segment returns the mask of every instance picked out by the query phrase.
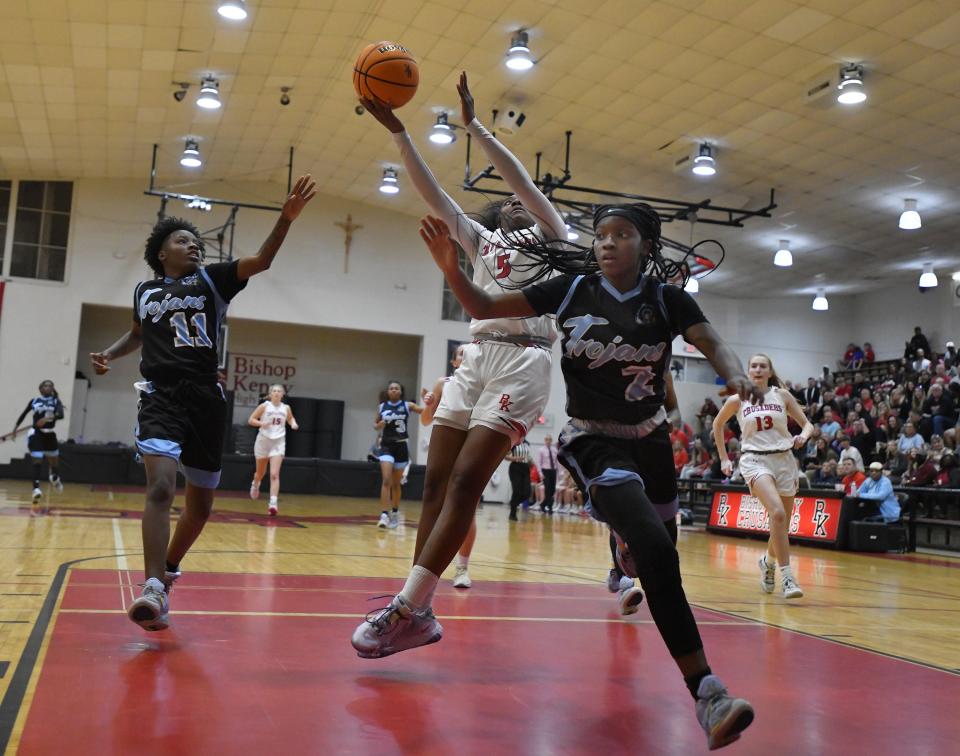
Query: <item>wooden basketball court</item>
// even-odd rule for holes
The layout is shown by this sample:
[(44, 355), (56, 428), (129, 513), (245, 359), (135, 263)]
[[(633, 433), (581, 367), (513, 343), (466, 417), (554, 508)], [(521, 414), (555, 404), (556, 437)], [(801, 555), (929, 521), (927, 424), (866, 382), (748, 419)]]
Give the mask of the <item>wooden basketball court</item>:
[[(405, 522), (395, 532), (376, 529), (377, 502), (323, 497), (285, 497), (277, 519), (240, 493), (224, 492), (171, 597), (171, 630), (147, 634), (128, 620), (123, 612), (141, 580), (140, 491), (70, 485), (32, 510), (26, 482), (0, 481), (0, 672), (0, 738), (8, 753), (381, 753), (700, 753), (706, 750), (690, 698), (643, 605), (635, 617), (622, 618), (604, 584), (608, 557), (604, 526), (580, 517), (529, 513), (511, 525), (502, 506), (486, 506), (479, 513), (479, 535), (470, 566), (474, 587), (464, 592), (442, 582), (434, 606), (446, 633), (441, 643), (376, 661), (357, 658), (348, 640), (358, 620), (401, 586), (412, 554), (418, 507), (404, 506)], [(683, 529), (679, 544), (684, 580), (714, 671), (756, 707), (757, 719), (729, 753), (953, 753), (960, 729), (955, 713), (960, 702), (960, 559), (941, 556), (874, 556), (796, 547), (793, 568), (807, 595), (796, 603), (760, 593), (756, 562), (763, 544)]]

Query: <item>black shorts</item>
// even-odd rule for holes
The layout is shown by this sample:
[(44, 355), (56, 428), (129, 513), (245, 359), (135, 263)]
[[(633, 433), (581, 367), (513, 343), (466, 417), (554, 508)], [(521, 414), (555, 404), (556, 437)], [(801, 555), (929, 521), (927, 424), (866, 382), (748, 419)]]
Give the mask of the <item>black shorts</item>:
[(137, 383), (140, 393), (136, 437), (137, 448), (141, 454), (166, 456), (180, 461), (186, 479), (195, 485), (206, 488), (216, 488), (219, 482), (224, 442), (226, 415), (226, 401), (220, 384), (199, 384), (186, 380), (173, 384)]
[(28, 449), (32, 458), (41, 458), (45, 456), (59, 456), (59, 451), (58, 440), (54, 432), (46, 432), (34, 429), (28, 437)]
[(575, 434), (571, 441), (561, 434), (559, 459), (588, 500), (590, 486), (615, 485), (638, 479), (644, 487), (646, 495), (665, 521), (675, 516), (678, 503), (678, 490), (671, 443), (667, 425), (663, 424), (647, 436), (640, 439), (627, 439), (595, 434)]
[(390, 441), (382, 443), (380, 447), (377, 451), (377, 455), (380, 462), (389, 462), (398, 467), (406, 466), (409, 462), (409, 454), (407, 440), (400, 440), (398, 441)]

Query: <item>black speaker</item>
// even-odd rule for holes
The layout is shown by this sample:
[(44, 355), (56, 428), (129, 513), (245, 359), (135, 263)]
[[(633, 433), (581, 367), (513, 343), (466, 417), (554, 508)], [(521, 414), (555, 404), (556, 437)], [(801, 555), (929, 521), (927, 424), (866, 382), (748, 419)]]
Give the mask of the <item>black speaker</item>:
[(309, 458), (316, 457), (315, 451), (316, 441), (316, 433), (304, 431), (301, 427), (300, 431), (287, 430), (285, 446), (285, 453), (287, 457)]
[(317, 407), (317, 436), (316, 457), (340, 460), (341, 456), (343, 421), (345, 402), (337, 400), (319, 400)]

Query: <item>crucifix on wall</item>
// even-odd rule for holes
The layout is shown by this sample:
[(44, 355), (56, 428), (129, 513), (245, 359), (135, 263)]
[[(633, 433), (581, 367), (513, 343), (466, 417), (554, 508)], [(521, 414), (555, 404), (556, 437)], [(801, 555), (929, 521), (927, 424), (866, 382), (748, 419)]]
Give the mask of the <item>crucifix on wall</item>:
[(353, 224), (352, 219), (352, 215), (349, 213), (345, 222), (336, 222), (335, 225), (341, 228), (345, 233), (344, 273), (348, 273), (348, 269), (349, 253), (354, 231), (364, 227), (360, 224)]

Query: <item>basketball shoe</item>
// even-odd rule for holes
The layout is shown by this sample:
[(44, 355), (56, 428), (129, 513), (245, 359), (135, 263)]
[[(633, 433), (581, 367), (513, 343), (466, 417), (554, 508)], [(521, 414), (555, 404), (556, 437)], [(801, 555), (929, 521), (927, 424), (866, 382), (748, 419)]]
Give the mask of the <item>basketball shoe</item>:
[(386, 528), (390, 527), (390, 517), (386, 511), (383, 511), (380, 516), (377, 525), (380, 528)]
[(271, 497), (268, 508), (268, 514), (271, 516), (276, 516), (278, 512), (278, 502), (276, 498)]
[(49, 481), (54, 487), (57, 492), (63, 492), (63, 484), (61, 478), (56, 474), (51, 473), (49, 476)]
[(389, 513), (388, 523), (387, 527), (393, 529), (397, 528), (400, 523), (399, 514), (398, 510), (394, 510)]
[(405, 650), (437, 642), (442, 638), (442, 627), (429, 607), (415, 612), (400, 596), (396, 595), (387, 607), (368, 614), (365, 620), (354, 631), (351, 642), (360, 658), (381, 658)]
[(621, 574), (617, 570), (612, 568), (609, 571), (606, 583), (609, 593), (617, 593), (620, 589)]
[(254, 500), (258, 499), (259, 495), (259, 487), (256, 482), (252, 482), (250, 489), (250, 498)]
[(625, 576), (619, 580), (618, 599), (621, 614), (627, 616), (636, 613), (643, 600), (643, 594), (640, 588), (636, 587), (632, 578)]
[(467, 571), (467, 567), (463, 567), (457, 566), (455, 569), (455, 575), (452, 582), (454, 587), (468, 589), (473, 585)]
[(169, 625), (168, 617), (169, 607), (169, 600), (162, 581), (156, 578), (150, 578), (145, 583), (140, 597), (133, 601), (127, 609), (128, 615), (132, 621), (149, 631), (165, 630)]
[(763, 592), (770, 594), (775, 590), (776, 584), (776, 563), (771, 563), (766, 554), (759, 560), (759, 566), (761, 573), (761, 588)]
[(731, 697), (720, 679), (712, 674), (704, 677), (700, 682), (697, 693), (696, 712), (699, 723), (707, 735), (708, 750), (715, 750), (739, 739), (741, 733), (754, 720), (754, 710), (747, 700)]
[(39, 487), (35, 487), (32, 492), (32, 499), (33, 503), (37, 503), (41, 500), (43, 495), (42, 491)]
[(782, 578), (783, 597), (786, 599), (799, 598), (803, 597), (804, 593), (796, 581), (792, 576), (788, 575)]

